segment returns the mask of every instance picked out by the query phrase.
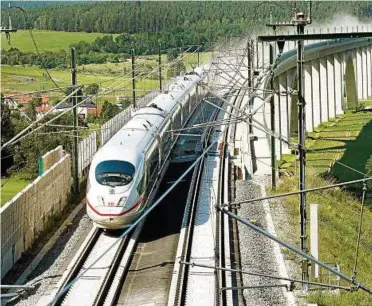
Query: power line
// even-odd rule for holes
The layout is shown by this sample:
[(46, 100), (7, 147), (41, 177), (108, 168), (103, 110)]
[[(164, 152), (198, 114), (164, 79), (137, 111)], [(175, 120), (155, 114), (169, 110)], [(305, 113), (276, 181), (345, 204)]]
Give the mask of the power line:
[[(37, 45), (34, 37), (32, 32), (32, 28), (30, 27), (28, 30), (32, 41), (36, 51), (37, 55), (40, 56), (40, 54), (39, 49)], [(44, 67), (43, 68), (48, 76), (49, 78), (53, 83), (61, 92), (65, 93), (54, 80), (51, 76), (48, 69)], [(15, 8), (21, 10), (24, 15), (26, 23), (28, 20), (28, 16), (26, 11), (22, 8), (18, 6), (11, 6), (7, 9), (10, 9)]]

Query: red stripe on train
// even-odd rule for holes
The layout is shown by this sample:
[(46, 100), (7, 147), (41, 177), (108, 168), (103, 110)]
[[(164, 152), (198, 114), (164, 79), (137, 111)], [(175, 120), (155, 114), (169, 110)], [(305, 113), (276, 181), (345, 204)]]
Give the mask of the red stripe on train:
[(127, 213), (128, 213), (133, 210), (140, 205), (143, 201), (143, 197), (139, 197), (139, 198), (135, 204), (129, 209), (121, 213), (115, 214), (107, 214), (101, 213), (97, 210), (90, 204), (88, 200), (86, 200), (87, 203), (90, 208), (97, 214), (101, 216), (121, 216)]

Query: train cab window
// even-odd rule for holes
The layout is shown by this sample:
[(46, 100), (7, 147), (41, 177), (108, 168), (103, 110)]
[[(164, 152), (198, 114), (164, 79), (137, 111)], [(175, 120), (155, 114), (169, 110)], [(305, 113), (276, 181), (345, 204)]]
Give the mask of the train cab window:
[(113, 160), (107, 160), (109, 161), (104, 161), (98, 164), (95, 170), (95, 174), (97, 182), (102, 185), (105, 185), (113, 187), (118, 186), (123, 186), (127, 185), (132, 181), (135, 171), (135, 167), (130, 163), (125, 161)]

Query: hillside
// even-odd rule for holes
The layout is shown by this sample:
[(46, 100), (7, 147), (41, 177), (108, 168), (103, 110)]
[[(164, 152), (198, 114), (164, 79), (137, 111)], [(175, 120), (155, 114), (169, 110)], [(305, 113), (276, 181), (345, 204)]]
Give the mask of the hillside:
[[(74, 3), (74, 5), (62, 5), (27, 8), (28, 19), (26, 23), (22, 12), (15, 9), (11, 10), (13, 25), (19, 28), (31, 27), (42, 30), (73, 31), (112, 33), (132, 33), (153, 32), (173, 29), (177, 27), (184, 28), (197, 28), (201, 31), (213, 28), (218, 32), (218, 24), (232, 24), (248, 26), (255, 24), (266, 24), (272, 14), (273, 19), (287, 19), (293, 17), (294, 7), (293, 1), (276, 3), (268, 2), (208, 1), (196, 1), (186, 2), (180, 1), (146, 2), (138, 1), (128, 2), (122, 2)], [(372, 2), (337, 2), (315, 1), (313, 4), (314, 22), (327, 20), (335, 14), (347, 13), (362, 19), (372, 15)], [(298, 6), (306, 11), (307, 2), (302, 1)], [(2, 20), (7, 20), (7, 10), (2, 10)]]

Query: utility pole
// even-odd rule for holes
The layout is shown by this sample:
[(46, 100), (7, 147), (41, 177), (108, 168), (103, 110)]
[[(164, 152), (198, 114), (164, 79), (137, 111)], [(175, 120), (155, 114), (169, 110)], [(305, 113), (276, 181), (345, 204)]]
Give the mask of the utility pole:
[[(75, 194), (79, 194), (79, 184), (78, 163), (78, 134), (77, 127), (78, 123), (77, 110), (77, 92), (72, 96), (73, 106), (73, 187)], [(77, 84), (77, 80), (76, 61), (75, 48), (70, 48), (71, 56), (71, 81), (72, 89), (75, 90)]]
[[(271, 136), (271, 185), (272, 189), (276, 189), (276, 170), (275, 165), (276, 161), (275, 136), (274, 137), (275, 129), (275, 109), (274, 96), (272, 93), (270, 100), (270, 118), (272, 135)], [(271, 73), (270, 80), (270, 87), (273, 92), (274, 90), (274, 70), (273, 72), (274, 64), (274, 54), (273, 45), (271, 42), (269, 48), (270, 68), (271, 66), (270, 75)]]
[(159, 86), (161, 92), (162, 90), (162, 76), (161, 61), (161, 44), (159, 44), (159, 48), (158, 61), (159, 67), (158, 65), (159, 73)]
[[(299, 144), (298, 148), (299, 152), (299, 190), (301, 191), (306, 189), (306, 159), (305, 136), (306, 129), (305, 122), (306, 117), (305, 114), (305, 102), (303, 90), (304, 48), (304, 40), (300, 38), (297, 42), (297, 78), (298, 100), (298, 128)], [(300, 200), (299, 209), (300, 207), (301, 239), (301, 250), (306, 253), (308, 253), (307, 228), (306, 196), (303, 192), (299, 196)], [(304, 35), (304, 28), (307, 22), (304, 13), (297, 13), (295, 21), (297, 25), (297, 35)], [(309, 261), (306, 259), (302, 259), (302, 279), (308, 281), (309, 279), (309, 273), (308, 269)], [(303, 289), (307, 291), (308, 285), (303, 283)]]
[(135, 92), (136, 88), (135, 71), (135, 51), (136, 50), (132, 49), (132, 90), (133, 104), (133, 108), (136, 108), (136, 94)]
[[(247, 55), (248, 65), (247, 63), (248, 69), (248, 75), (247, 73), (248, 81), (248, 88), (249, 96), (251, 96), (252, 91), (253, 93), (252, 84), (252, 55), (253, 41), (249, 39), (248, 38), (247, 45)], [(249, 117), (248, 121), (248, 131), (251, 135), (253, 133), (252, 118), (253, 117)], [(254, 102), (252, 100), (251, 106), (250, 104), (251, 109), (253, 107), (252, 103)]]

